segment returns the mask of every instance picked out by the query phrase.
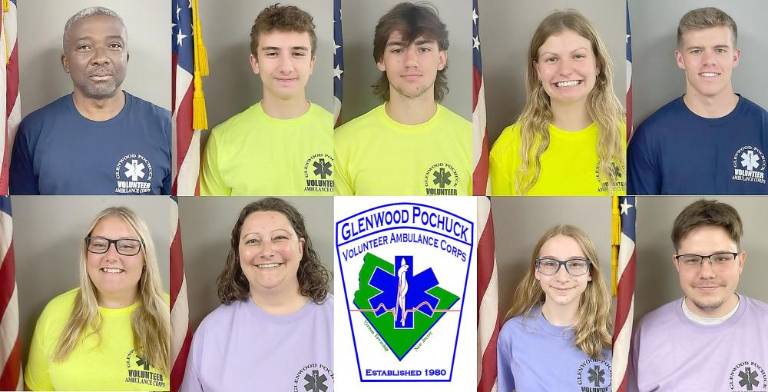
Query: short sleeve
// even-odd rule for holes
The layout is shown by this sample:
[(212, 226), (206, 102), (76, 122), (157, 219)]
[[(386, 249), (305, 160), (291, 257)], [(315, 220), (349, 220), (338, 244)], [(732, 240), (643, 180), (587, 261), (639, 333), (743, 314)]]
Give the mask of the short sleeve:
[(50, 360), (51, 355), (50, 351), (54, 342), (48, 341), (53, 337), (49, 336), (47, 311), (45, 309), (38, 319), (34, 332), (29, 352), (27, 364), (24, 375), (24, 379), (27, 386), (30, 390), (55, 390), (50, 377), (48, 364)]
[(231, 195), (232, 189), (227, 187), (221, 175), (219, 164), (219, 154), (217, 140), (217, 133), (215, 128), (211, 133), (206, 144), (203, 162), (202, 174), (200, 188), (201, 195), (208, 196), (227, 196)]

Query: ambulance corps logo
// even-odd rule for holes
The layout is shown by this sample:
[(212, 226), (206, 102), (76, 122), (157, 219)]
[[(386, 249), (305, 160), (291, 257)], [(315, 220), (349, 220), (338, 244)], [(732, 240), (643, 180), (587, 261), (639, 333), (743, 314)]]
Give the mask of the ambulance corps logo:
[(334, 192), (333, 165), (333, 159), (329, 154), (322, 153), (312, 155), (304, 164), (305, 192)]
[(123, 194), (141, 194), (151, 192), (151, 188), (153, 173), (152, 166), (148, 159), (140, 154), (128, 154), (121, 158), (116, 165), (115, 170), (116, 188), (113, 192)]
[(125, 382), (150, 386), (154, 388), (160, 388), (168, 386), (163, 375), (156, 370), (148, 361), (146, 358), (140, 357), (134, 349), (132, 349), (127, 354), (125, 359), (127, 371)]
[(458, 195), (458, 190), (459, 176), (457, 171), (452, 165), (442, 162), (438, 162), (429, 167), (424, 176), (424, 184), (426, 195), (432, 196), (439, 195), (455, 196)]
[(576, 380), (581, 392), (611, 392), (611, 366), (609, 362), (602, 360), (595, 360), (590, 358), (582, 362), (578, 368)]
[[(356, 363), (361, 382), (400, 381), (450, 381), (454, 370), (455, 357), (472, 257), (475, 231), (474, 214), (455, 213), (447, 209), (410, 202), (379, 203), (377, 198), (339, 198), (336, 205), (336, 249), (347, 314), (352, 340), (343, 356)], [(473, 198), (451, 198), (454, 202), (469, 201), (474, 204)], [(349, 332), (345, 329), (340, 334), (348, 341)], [(336, 365), (343, 366), (337, 358)]]
[(743, 361), (745, 362), (738, 363), (731, 371), (729, 375), (729, 391), (736, 392), (768, 392), (768, 378), (764, 369), (757, 362), (751, 361)]
[(292, 391), (301, 392), (333, 392), (333, 373), (331, 369), (323, 364), (312, 363), (304, 366), (300, 369), (294, 378)]
[(734, 172), (732, 179), (737, 181), (754, 182), (762, 184), (766, 184), (766, 162), (765, 157), (762, 151), (756, 147), (747, 145), (742, 147), (734, 154), (732, 163), (733, 163)]
[(597, 192), (607, 192), (611, 193), (624, 192), (625, 188), (625, 171), (623, 166), (613, 161), (611, 161), (609, 169), (611, 173), (617, 180), (613, 186), (609, 186), (609, 182), (608, 179), (600, 175), (600, 170), (599, 161), (595, 167), (595, 177), (599, 185)]

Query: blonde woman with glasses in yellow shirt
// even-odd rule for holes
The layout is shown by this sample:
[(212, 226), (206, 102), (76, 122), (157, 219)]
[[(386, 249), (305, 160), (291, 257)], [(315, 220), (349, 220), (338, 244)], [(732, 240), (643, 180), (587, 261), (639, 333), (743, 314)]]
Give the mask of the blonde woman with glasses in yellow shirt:
[(625, 121), (624, 112), (620, 102), (614, 93), (612, 64), (606, 47), (589, 21), (575, 10), (553, 12), (543, 20), (534, 33), (528, 53), (527, 80), (528, 97), (522, 113), (514, 124), (506, 128), (494, 144), (489, 160), (493, 195), (592, 195), (625, 194)]

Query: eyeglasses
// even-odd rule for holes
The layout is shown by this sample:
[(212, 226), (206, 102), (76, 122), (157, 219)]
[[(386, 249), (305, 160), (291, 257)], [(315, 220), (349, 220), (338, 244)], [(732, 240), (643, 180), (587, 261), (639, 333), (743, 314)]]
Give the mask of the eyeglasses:
[(126, 256), (133, 256), (139, 253), (143, 245), (140, 240), (132, 239), (120, 239), (114, 240), (103, 237), (96, 236), (94, 237), (86, 237), (85, 240), (87, 250), (92, 253), (99, 254), (103, 254), (108, 252), (110, 245), (114, 243), (116, 251), (121, 255)]
[(703, 265), (704, 259), (708, 259), (712, 268), (720, 267), (724, 267), (728, 266), (735, 260), (738, 253), (732, 252), (719, 252), (708, 255), (686, 254), (674, 256), (679, 265), (688, 268), (699, 268)]
[(583, 275), (589, 272), (591, 261), (585, 258), (574, 258), (563, 261), (547, 257), (536, 258), (536, 267), (539, 272), (545, 275), (553, 275), (557, 274), (561, 266), (564, 266), (567, 272), (572, 276), (578, 276)]

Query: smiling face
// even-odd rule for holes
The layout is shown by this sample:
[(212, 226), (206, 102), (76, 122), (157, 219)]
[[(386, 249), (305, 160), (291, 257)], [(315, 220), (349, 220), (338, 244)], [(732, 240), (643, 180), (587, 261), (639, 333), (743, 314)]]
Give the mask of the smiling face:
[[(586, 289), (588, 282), (592, 279), (590, 273), (578, 276), (571, 276), (562, 265), (555, 275), (547, 275), (540, 273), (538, 269), (535, 272), (535, 277), (539, 282), (546, 297), (545, 301), (560, 305), (569, 305), (574, 303), (578, 303), (582, 294)], [(545, 242), (540, 249), (538, 257), (542, 258), (546, 257), (563, 261), (576, 258), (581, 258), (585, 260), (586, 256), (576, 240), (570, 237), (563, 235), (556, 235)]]
[(250, 55), (250, 62), (253, 72), (259, 75), (262, 81), (264, 98), (269, 98), (285, 100), (295, 98), (303, 99), (305, 95), (305, 88), (312, 73), (315, 60), (311, 52), (311, 39), (308, 32), (276, 31), (259, 33), (256, 56)]
[(64, 52), (62, 56), (62, 64), (65, 71), (69, 73), (74, 85), (75, 93), (87, 98), (96, 99), (103, 99), (112, 97), (119, 91), (126, 74), (128, 58), (126, 35), (126, 29), (119, 19), (111, 16), (99, 15), (86, 17), (76, 22), (69, 30), (64, 38)]
[(257, 211), (248, 215), (242, 225), (238, 250), (240, 266), (248, 281), (251, 293), (255, 294), (280, 291), (292, 291), (297, 292), (299, 286), (297, 273), (303, 254), (304, 239), (298, 237), (286, 216), (276, 211)]
[(685, 70), (687, 93), (707, 97), (715, 97), (733, 94), (732, 81), (732, 71), (738, 64), (740, 56), (740, 51), (734, 47), (733, 35), (730, 29), (724, 25), (710, 28), (686, 31), (683, 35), (679, 47), (675, 52), (676, 62), (679, 68)]
[[(144, 254), (143, 249), (133, 256), (120, 255), (117, 250), (117, 244), (110, 243), (106, 252), (102, 254), (86, 251), (86, 269), (89, 277), (97, 290), (97, 299), (106, 296), (112, 297), (127, 296), (135, 297), (138, 290), (138, 286), (144, 267)], [(117, 216), (108, 215), (95, 225), (89, 236), (112, 240), (125, 239), (140, 240), (140, 238), (130, 225)], [(125, 251), (121, 249), (122, 253), (134, 253)]]
[(724, 315), (734, 308), (737, 299), (735, 293), (746, 258), (745, 252), (739, 251), (736, 243), (732, 240), (724, 229), (718, 226), (699, 226), (691, 231), (679, 241), (678, 255), (689, 254), (708, 255), (720, 252), (739, 252), (735, 259), (730, 263), (719, 265), (711, 264), (708, 259), (703, 260), (700, 266), (689, 266), (673, 261), (678, 273), (680, 285), (687, 299), (687, 305), (694, 313), (707, 317), (716, 317)]
[(437, 41), (428, 39), (420, 36), (411, 42), (405, 42), (400, 31), (394, 30), (389, 36), (381, 58), (377, 63), (377, 68), (381, 71), (386, 73), (390, 89), (390, 99), (397, 94), (401, 97), (412, 99), (424, 96), (434, 97), (434, 89), (437, 72), (445, 68), (447, 61), (447, 52), (439, 48)]
[(549, 36), (538, 49), (538, 56), (534, 63), (538, 79), (553, 103), (585, 102), (588, 95), (594, 87), (599, 71), (593, 49), (590, 41), (571, 30), (565, 30), (559, 33)]

